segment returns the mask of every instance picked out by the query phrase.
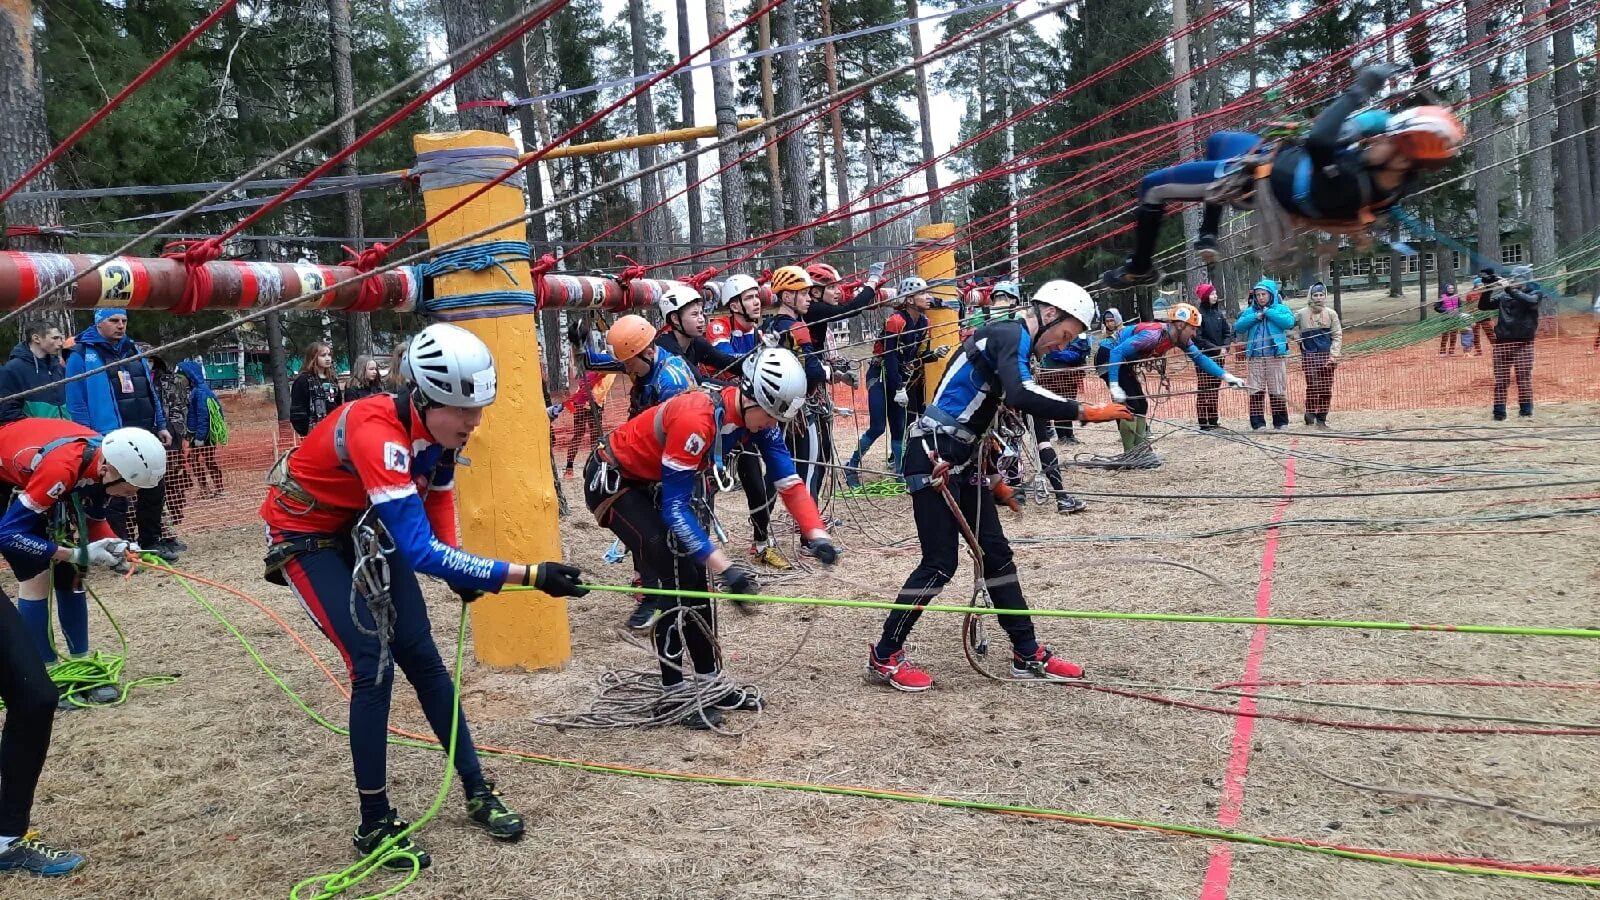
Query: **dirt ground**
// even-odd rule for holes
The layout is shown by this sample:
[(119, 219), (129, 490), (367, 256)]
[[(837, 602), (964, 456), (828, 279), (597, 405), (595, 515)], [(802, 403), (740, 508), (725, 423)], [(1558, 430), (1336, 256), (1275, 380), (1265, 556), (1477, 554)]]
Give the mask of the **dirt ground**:
[[(730, 668), (749, 677), (778, 665), (814, 625), (795, 661), (760, 681), (772, 704), (742, 739), (670, 729), (559, 733), (529, 720), (585, 707), (603, 670), (648, 662), (615, 634), (630, 601), (596, 593), (570, 604), (574, 659), (563, 671), (532, 673), (468, 667), (464, 702), (479, 742), (564, 757), (656, 768), (875, 787), (1203, 826), (1217, 825), (1239, 719), (1056, 685), (1016, 686), (986, 681), (964, 663), (957, 617), (926, 614), (914, 637), (914, 654), (938, 679), (936, 690), (914, 697), (863, 684), (859, 669), (882, 620), (874, 611), (769, 607), (756, 616), (723, 618)], [(1212, 842), (876, 800), (651, 781), (492, 758), (486, 765), (530, 827), (522, 843), (497, 847), (467, 822), (457, 788), (421, 838), (435, 863), (402, 897), (790, 897), (1201, 898)], [(85, 852), (92, 862), (68, 880), (0, 880), (0, 897), (33, 899), (283, 897), (298, 879), (348, 866), (355, 800), (345, 740), (313, 724), (251, 661), (235, 640), (167, 577), (146, 572), (103, 589), (132, 640), (129, 674), (181, 673), (179, 684), (136, 690), (126, 706), (60, 715), (34, 819), (49, 838)], [(1026, 592), (1037, 607), (1249, 615), (1256, 609), (1268, 536), (1261, 529), (1211, 539), (1059, 542), (1088, 536), (1176, 534), (1266, 522), (1279, 502), (1292, 458), (1294, 491), (1283, 518), (1466, 516), (1584, 507), (1597, 486), (1517, 487), (1530, 482), (1600, 478), (1593, 440), (1511, 426), (1498, 442), (1360, 442), (1307, 433), (1265, 436), (1260, 447), (1155, 426), (1166, 467), (1138, 472), (1073, 471), (1070, 484), (1087, 493), (1249, 493), (1251, 500), (1090, 499), (1090, 511), (1066, 519), (1033, 505), (1005, 525), (1017, 543)], [(1597, 832), (1537, 824), (1496, 811), (1348, 788), (1325, 777), (1472, 797), (1566, 820), (1600, 820), (1600, 737), (1384, 733), (1256, 720), (1236, 829), (1389, 849), (1593, 866)], [(1283, 528), (1270, 577), (1270, 613), (1295, 617), (1598, 626), (1595, 518), (1405, 526), (1314, 525)], [(1472, 679), (1600, 682), (1600, 655), (1589, 641), (1280, 627), (1261, 630), (1261, 679)], [(1244, 678), (1254, 627), (1039, 620), (1041, 637), (1101, 679), (1206, 687)], [(1236, 898), (1558, 898), (1576, 889), (1500, 878), (1474, 878), (1237, 845), (1225, 896)], [(916, 560), (899, 543), (911, 534), (905, 498), (834, 501), (848, 555), (838, 568), (771, 585), (779, 593), (890, 599)], [(1600, 690), (1311, 685), (1263, 689), (1278, 695), (1577, 722), (1600, 722)], [(289, 594), (260, 580), (258, 531), (241, 528), (196, 535), (182, 568), (244, 588), (282, 615), (336, 673), (341, 664)], [(236, 597), (204, 589), (293, 689), (336, 724), (345, 719), (339, 694), (274, 623)], [(441, 780), (441, 754), (399, 747), (390, 750), (391, 796), (409, 817), (425, 809)], [(1486, 423), (1476, 408), (1336, 415), (1348, 430)], [(563, 523), (567, 558), (614, 582), (628, 575), (599, 559), (610, 537), (580, 515)], [(1437, 723), (1437, 719), (1260, 700), (1262, 710), (1360, 721)], [(1518, 473), (1492, 476), (1363, 470), (1351, 461), (1486, 466)], [(1535, 425), (1600, 425), (1600, 404), (1543, 405)], [(1484, 484), (1507, 490), (1331, 499), (1311, 494)], [(450, 656), (457, 604), (433, 589), (436, 635)], [(426, 730), (404, 684), (395, 696), (394, 723)], [(1109, 453), (1115, 435), (1105, 426), (1086, 431), (1086, 448)], [(965, 568), (945, 596), (962, 604), (971, 589)], [(1234, 697), (1168, 694), (1232, 708)], [(1482, 436), (1484, 431), (1428, 431), (1409, 437)], [(1158, 563), (1193, 565), (1222, 582)], [(99, 646), (114, 639), (97, 620)]]

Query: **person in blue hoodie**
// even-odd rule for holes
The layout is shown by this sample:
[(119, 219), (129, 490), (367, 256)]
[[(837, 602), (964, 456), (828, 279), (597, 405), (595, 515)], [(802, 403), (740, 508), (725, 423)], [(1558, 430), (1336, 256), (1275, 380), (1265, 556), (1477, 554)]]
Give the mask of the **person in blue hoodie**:
[(212, 483), (211, 496), (221, 495), (223, 488), (222, 472), (216, 457), (217, 448), (211, 438), (213, 406), (220, 415), (220, 404), (206, 379), (201, 364), (193, 360), (184, 360), (178, 364), (178, 372), (189, 382), (189, 389), (185, 422), (189, 442), (194, 451), (196, 465), (194, 475), (201, 492), (207, 491), (208, 479)]
[[(64, 342), (62, 330), (54, 324), (43, 320), (36, 320), (24, 326), (21, 340), (12, 351), (9, 358), (0, 370), (0, 397), (7, 398), (0, 402), (0, 425), (26, 418), (68, 419), (64, 385), (60, 384), (66, 373), (60, 355)], [(15, 396), (21, 392), (48, 386), (52, 387), (24, 396)]]
[(1251, 290), (1251, 303), (1240, 314), (1234, 326), (1234, 340), (1243, 344), (1247, 365), (1246, 389), (1249, 393), (1249, 417), (1252, 430), (1266, 428), (1266, 408), (1270, 399), (1273, 428), (1280, 430), (1288, 429), (1289, 419), (1286, 398), (1286, 364), (1289, 351), (1287, 332), (1295, 327), (1295, 314), (1281, 299), (1278, 282), (1264, 278)]
[[(112, 364), (115, 368), (66, 383), (66, 396), (69, 415), (75, 421), (104, 435), (120, 427), (139, 427), (156, 435), (164, 445), (171, 447), (172, 437), (166, 426), (166, 415), (152, 371), (145, 359), (134, 359), (139, 350), (128, 334), (128, 313), (121, 308), (103, 308), (95, 310), (93, 325), (79, 334), (73, 351), (66, 360), (65, 373), (69, 380)], [(154, 488), (140, 490), (135, 501), (138, 546), (171, 562), (178, 561), (179, 549), (162, 535), (162, 520), (165, 504), (165, 480)], [(129, 500), (115, 497), (108, 507), (109, 520), (121, 538), (129, 539), (126, 511)]]

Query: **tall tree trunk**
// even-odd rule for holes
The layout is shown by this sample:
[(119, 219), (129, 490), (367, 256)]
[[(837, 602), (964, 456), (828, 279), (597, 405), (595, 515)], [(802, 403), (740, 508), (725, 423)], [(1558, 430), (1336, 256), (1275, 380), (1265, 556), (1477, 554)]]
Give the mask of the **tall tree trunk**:
[[(926, 67), (920, 64), (915, 67), (915, 77), (922, 157), (925, 166), (924, 179), (927, 191), (933, 194), (933, 199), (929, 206), (931, 221), (936, 223), (945, 221), (942, 201), (937, 194), (938, 189), (937, 166), (933, 165), (934, 155), (931, 120), (931, 108)], [(908, 28), (913, 58), (920, 59), (924, 54), (919, 24), (914, 22)], [(919, 16), (917, 0), (906, 0), (906, 14), (908, 19), (915, 20)], [(1009, 47), (1010, 38), (1008, 33), (1000, 37)]]
[[(462, 104), (474, 101), (503, 99), (503, 80), (499, 59), (492, 59), (464, 75), (453, 87), (457, 110), (457, 120), (462, 130), (506, 131), (504, 117), (500, 109), (480, 107), (461, 110)], [(440, 4), (449, 48), (455, 52), (493, 29), (500, 18), (500, 4), (492, 0), (447, 0)]]
[[(773, 232), (785, 228), (785, 208), (779, 133), (775, 125), (764, 128), (771, 212), (769, 226)], [(763, 54), (759, 62), (763, 118), (770, 120), (774, 117), (776, 107), (772, 56)], [(772, 42), (771, 13), (767, 12), (760, 17), (758, 25), (758, 53), (770, 49)]]
[[(565, 390), (560, 314), (556, 309), (539, 312), (539, 330), (544, 361), (544, 381), (552, 391)], [(528, 62), (531, 53), (540, 66), (543, 62), (543, 54), (533, 54), (534, 41), (525, 35), (507, 55), (513, 91), (523, 97), (532, 97), (544, 93), (530, 73)], [(542, 147), (536, 107), (543, 104), (525, 104), (517, 108), (518, 123), (524, 149), (531, 152)], [(543, 161), (539, 161), (526, 168), (526, 181), (531, 209), (539, 209), (545, 204), (542, 176)], [(535, 257), (550, 249), (550, 235), (546, 214), (538, 213), (529, 219)], [(506, 15), (511, 14), (515, 4), (507, 3)]]
[[(724, 241), (729, 244), (743, 241), (748, 235), (745, 213), (745, 186), (742, 172), (737, 163), (740, 153), (734, 143), (724, 143), (718, 151), (720, 165), (723, 169), (719, 177), (724, 228)], [(732, 69), (728, 62), (727, 42), (711, 47), (712, 83), (719, 140), (726, 140), (738, 134)], [(706, 0), (708, 35), (715, 37), (727, 30), (724, 0)]]
[[(328, 0), (331, 66), (336, 115), (342, 118), (350, 115), (355, 108), (351, 54), (351, 13), (349, 0)], [(345, 234), (351, 241), (350, 246), (358, 252), (365, 248), (362, 202), (360, 191), (350, 190), (342, 194)], [(346, 331), (352, 365), (356, 357), (373, 352), (369, 313), (346, 313)], [(342, 151), (356, 141), (356, 123), (352, 116), (340, 124), (337, 133), (338, 146)], [(342, 176), (354, 177), (358, 172), (353, 158), (348, 158), (339, 164), (337, 171)]]
[[(641, 221), (645, 242), (640, 248), (640, 261), (648, 263), (658, 258), (662, 242), (668, 239), (664, 211), (660, 208), (662, 193), (657, 173), (650, 173), (639, 178), (641, 210), (645, 211)], [(633, 71), (636, 78), (651, 75), (649, 61), (649, 36), (646, 19), (645, 0), (629, 0), (629, 14)], [(656, 125), (650, 92), (646, 89), (634, 99), (636, 131), (641, 136), (656, 133)], [(656, 162), (656, 150), (651, 145), (637, 148), (637, 162), (641, 171), (654, 166)]]
[(1403, 270), (1405, 257), (1396, 251), (1391, 251), (1388, 255), (1389, 266), (1388, 283), (1388, 296), (1392, 298), (1403, 297)]
[[(807, 153), (804, 133), (791, 122), (787, 125), (788, 135), (783, 142), (783, 154), (788, 176), (787, 192), (790, 214), (786, 220), (797, 226), (807, 225), (812, 221), (810, 180), (806, 161)], [(779, 111), (786, 113), (798, 109), (804, 102), (800, 70), (800, 50), (788, 49), (779, 54), (780, 68)], [(799, 42), (796, 2), (786, 2), (777, 7), (776, 14), (776, 38), (780, 46), (792, 46)], [(807, 231), (796, 234), (792, 239), (796, 244), (808, 243)]]
[[(851, 202), (849, 186), (849, 171), (845, 150), (841, 105), (835, 103), (830, 109), (828, 126), (831, 133), (837, 208), (847, 208)], [(830, 95), (836, 94), (839, 89), (838, 71), (838, 56), (834, 43), (830, 42), (824, 45), (825, 84)], [(823, 37), (832, 36), (831, 9), (831, 0), (821, 0), (821, 22)], [(847, 217), (839, 223), (847, 236), (854, 233), (853, 217)], [(858, 260), (853, 268), (862, 268)]]
[[(1479, 103), (1470, 112), (1469, 127), (1475, 173), (1473, 179), (1477, 216), (1477, 253), (1485, 265), (1498, 265), (1500, 260), (1500, 190), (1502, 178), (1497, 161), (1497, 149), (1494, 134), (1497, 124), (1497, 112), (1487, 103)], [(1485, 95), (1493, 88), (1488, 60), (1483, 60), (1471, 67), (1469, 79), (1470, 94), (1480, 97)], [(1480, 18), (1469, 26), (1468, 43), (1482, 41), (1487, 35), (1487, 19)], [(1471, 20), (1475, 14), (1483, 13), (1492, 0), (1469, 0), (1467, 16)]]
[[(1526, 71), (1530, 81), (1528, 85), (1530, 183), (1531, 264), (1538, 266), (1552, 266), (1557, 260), (1555, 217), (1553, 153), (1550, 145), (1555, 125), (1552, 104), (1550, 79), (1541, 77), (1549, 70), (1549, 48), (1545, 38), (1531, 41), (1525, 49)], [(1542, 28), (1549, 0), (1524, 0), (1530, 30)]]
[[(1175, 37), (1173, 51), (1176, 112), (1179, 124), (1177, 146), (1177, 155), (1180, 163), (1195, 156), (1194, 102), (1189, 74), (1190, 69), (1189, 38), (1185, 32), (1188, 27), (1187, 0), (1173, 0), (1172, 26)], [(1198, 235), (1200, 220), (1200, 211), (1191, 204), (1182, 215), (1185, 239), (1185, 266), (1188, 285), (1193, 286), (1205, 281), (1205, 269), (1194, 248), (1194, 243)]]
[[(1564, 140), (1556, 147), (1558, 168), (1564, 188), (1557, 197), (1557, 218), (1560, 228), (1558, 245), (1569, 245), (1582, 239), (1596, 224), (1596, 211), (1591, 208), (1593, 194), (1592, 173), (1589, 166), (1587, 142), (1581, 139)], [(1581, 102), (1584, 90), (1576, 65), (1573, 29), (1569, 25), (1554, 32), (1553, 50), (1555, 103), (1557, 116), (1557, 132), (1563, 136), (1576, 134), (1583, 129), (1583, 112)]]
[[(31, 0), (5, 0), (0, 3), (0, 189), (9, 188), (53, 149), (45, 109), (41, 69), (34, 51), (34, 10)], [(12, 198), (0, 211), (4, 226), (61, 226), (62, 214), (58, 201)], [(0, 246), (28, 252), (61, 252), (62, 238), (40, 233), (0, 239)], [(39, 317), (51, 320), (67, 334), (74, 333), (72, 315), (63, 301), (51, 301), (35, 308)], [(24, 187), (23, 192), (43, 192), (58, 189), (54, 165), (47, 167)]]
[[(688, 238), (691, 252), (699, 252), (705, 242), (701, 191), (697, 184), (700, 179), (697, 153), (692, 152), (698, 147), (698, 142), (692, 142), (684, 155), (684, 174), (687, 187), (688, 225)], [(677, 77), (677, 85), (680, 98), (680, 127), (691, 127), (695, 125), (695, 98), (693, 73), (686, 68)], [(688, 59), (693, 51), (688, 20), (688, 0), (676, 0), (677, 30), (677, 42), (680, 59)]]
[[(290, 382), (287, 370), (287, 356), (285, 348), (285, 337), (283, 329), (282, 312), (270, 312), (265, 315), (266, 336), (268, 345), (269, 375), (272, 384), (277, 422), (282, 423), (290, 420)], [(271, 261), (271, 243), (264, 240), (256, 240), (254, 250), (255, 257), (262, 261)]]

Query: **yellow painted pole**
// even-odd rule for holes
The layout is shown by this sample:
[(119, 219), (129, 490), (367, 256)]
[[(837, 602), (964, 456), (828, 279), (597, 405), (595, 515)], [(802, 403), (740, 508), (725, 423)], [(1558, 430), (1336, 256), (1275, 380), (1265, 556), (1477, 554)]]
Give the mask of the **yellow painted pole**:
[[(654, 146), (672, 143), (682, 143), (701, 138), (716, 138), (718, 129), (714, 125), (683, 128), (643, 135), (634, 135), (602, 141), (561, 146), (548, 151), (541, 159), (552, 159), (592, 155), (629, 150), (645, 146)], [(741, 131), (761, 126), (765, 120), (759, 118), (739, 120), (736, 127)], [(526, 160), (535, 154), (529, 153), (522, 158)]]
[[(956, 255), (952, 238), (955, 232), (954, 223), (936, 223), (915, 228), (914, 250), (918, 275), (931, 285), (936, 301), (928, 313), (930, 347), (948, 346), (953, 350), (959, 343), (959, 292), (956, 282)], [(949, 356), (927, 364), (924, 386), (926, 400), (931, 403), (949, 360)]]
[[(458, 471), (457, 505), (464, 549), (521, 564), (561, 559), (557, 500), (550, 455), (551, 437), (543, 389), (536, 316), (531, 307), (484, 306), (452, 311), (452, 320), (484, 340), (495, 357), (498, 385), (496, 402), (488, 409), (465, 454), (472, 462)], [(544, 668), (561, 666), (570, 659), (571, 651), (566, 603), (540, 601), (541, 595), (511, 593), (483, 598), (471, 605), (475, 654), (479, 661), (493, 665)], [(526, 207), (522, 189), (503, 183), (428, 229), (430, 242), (438, 245), (522, 215)], [(493, 291), (527, 291), (532, 282), (527, 260), (514, 260), (486, 270), (445, 275), (434, 279), (435, 297), (455, 297)], [(505, 150), (504, 162), (509, 168), (517, 154), (509, 135), (480, 131), (416, 135), (413, 147), (422, 159), (435, 152), (492, 148)], [(430, 217), (461, 201), (493, 176), (477, 169), (468, 183), (455, 186), (423, 185), (424, 208)], [(527, 231), (520, 220), (476, 241), (527, 241)]]

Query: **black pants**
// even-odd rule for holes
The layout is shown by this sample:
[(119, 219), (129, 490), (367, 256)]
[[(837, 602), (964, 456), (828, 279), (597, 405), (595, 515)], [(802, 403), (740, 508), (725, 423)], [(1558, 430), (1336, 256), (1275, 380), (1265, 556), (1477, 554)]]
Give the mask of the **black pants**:
[(757, 544), (767, 543), (769, 536), (770, 522), (775, 496), (769, 489), (763, 462), (759, 453), (742, 451), (737, 454), (735, 467), (748, 503), (748, 514), (752, 529), (752, 540)]
[[(1051, 488), (1058, 495), (1063, 492), (1064, 484), (1058, 455), (1051, 443), (1056, 438), (1057, 426), (1049, 420), (1030, 417), (1038, 446), (1039, 455), (1042, 469)], [(1067, 436), (1071, 436), (1071, 422), (1067, 421)]]
[[(1221, 380), (1203, 371), (1196, 369), (1197, 385), (1196, 406), (1198, 425), (1218, 425), (1218, 411)], [(1222, 351), (1206, 351), (1207, 356), (1220, 364), (1224, 361)]]
[(822, 415), (808, 408), (802, 416), (784, 428), (786, 443), (791, 453), (797, 473), (814, 499), (820, 500), (824, 481), (834, 459), (831, 415)]
[(1493, 402), (1496, 407), (1504, 408), (1509, 386), (1513, 373), (1516, 377), (1519, 405), (1525, 409), (1531, 409), (1533, 402), (1532, 371), (1533, 365), (1533, 341), (1499, 341), (1492, 348), (1493, 384)]
[[(692, 557), (678, 555), (661, 515), (654, 485), (637, 482), (623, 482), (622, 490), (603, 515), (597, 516), (601, 525), (613, 531), (631, 553), (643, 587), (668, 590), (707, 591), (708, 583), (707, 569)], [(666, 616), (653, 629), (663, 685), (672, 686), (685, 680), (680, 668), (684, 649), (680, 644), (679, 628), (671, 627), (673, 609), (684, 607), (699, 613), (709, 624), (713, 615), (710, 601), (702, 598), (663, 597)], [(686, 616), (682, 634), (697, 674), (713, 674), (719, 669), (709, 634), (693, 616)], [(595, 513), (611, 495), (602, 490), (596, 475), (601, 461), (593, 454), (584, 469), (585, 498), (588, 508)]]
[(136, 540), (141, 547), (148, 548), (160, 542), (163, 538), (162, 519), (165, 505), (166, 485), (165, 480), (153, 488), (140, 490), (134, 500), (134, 518), (136, 522), (136, 536), (130, 532), (128, 520), (129, 498), (109, 497), (107, 504), (107, 513), (109, 523), (118, 536), (125, 540)]
[(27, 832), (36, 787), (48, 751), (58, 695), (37, 650), (27, 633), (20, 615), (4, 592), (0, 590), (0, 699), (5, 705), (5, 723), (0, 735), (0, 836), (19, 837)]
[[(1127, 396), (1125, 405), (1137, 416), (1146, 416), (1149, 408), (1141, 382), (1138, 376), (1136, 367), (1133, 361), (1126, 361), (1119, 366), (1118, 382)], [(1109, 365), (1110, 359), (1110, 349), (1105, 343), (1096, 350), (1096, 368), (1103, 381), (1110, 385)]]
[[(960, 553), (965, 552), (964, 538), (949, 505), (938, 488), (929, 486), (912, 492), (913, 513), (922, 555), (918, 566), (908, 577), (895, 602), (920, 606), (932, 603), (956, 571)], [(996, 608), (1027, 609), (1009, 542), (1004, 533), (990, 490), (965, 474), (952, 476), (947, 486), (978, 541), (988, 593)], [(893, 610), (886, 620), (876, 651), (880, 660), (901, 649), (921, 614), (921, 610)], [(1017, 653), (1029, 657), (1037, 651), (1037, 643), (1031, 618), (1018, 615), (998, 616)], [(930, 473), (932, 466), (926, 450), (926, 438), (909, 439), (905, 459), (906, 478)]]
[(570, 470), (579, 451), (580, 441), (586, 441), (590, 451), (602, 435), (602, 422), (603, 408), (591, 402), (583, 405), (575, 409), (573, 419), (573, 429), (569, 437), (565, 468)]

